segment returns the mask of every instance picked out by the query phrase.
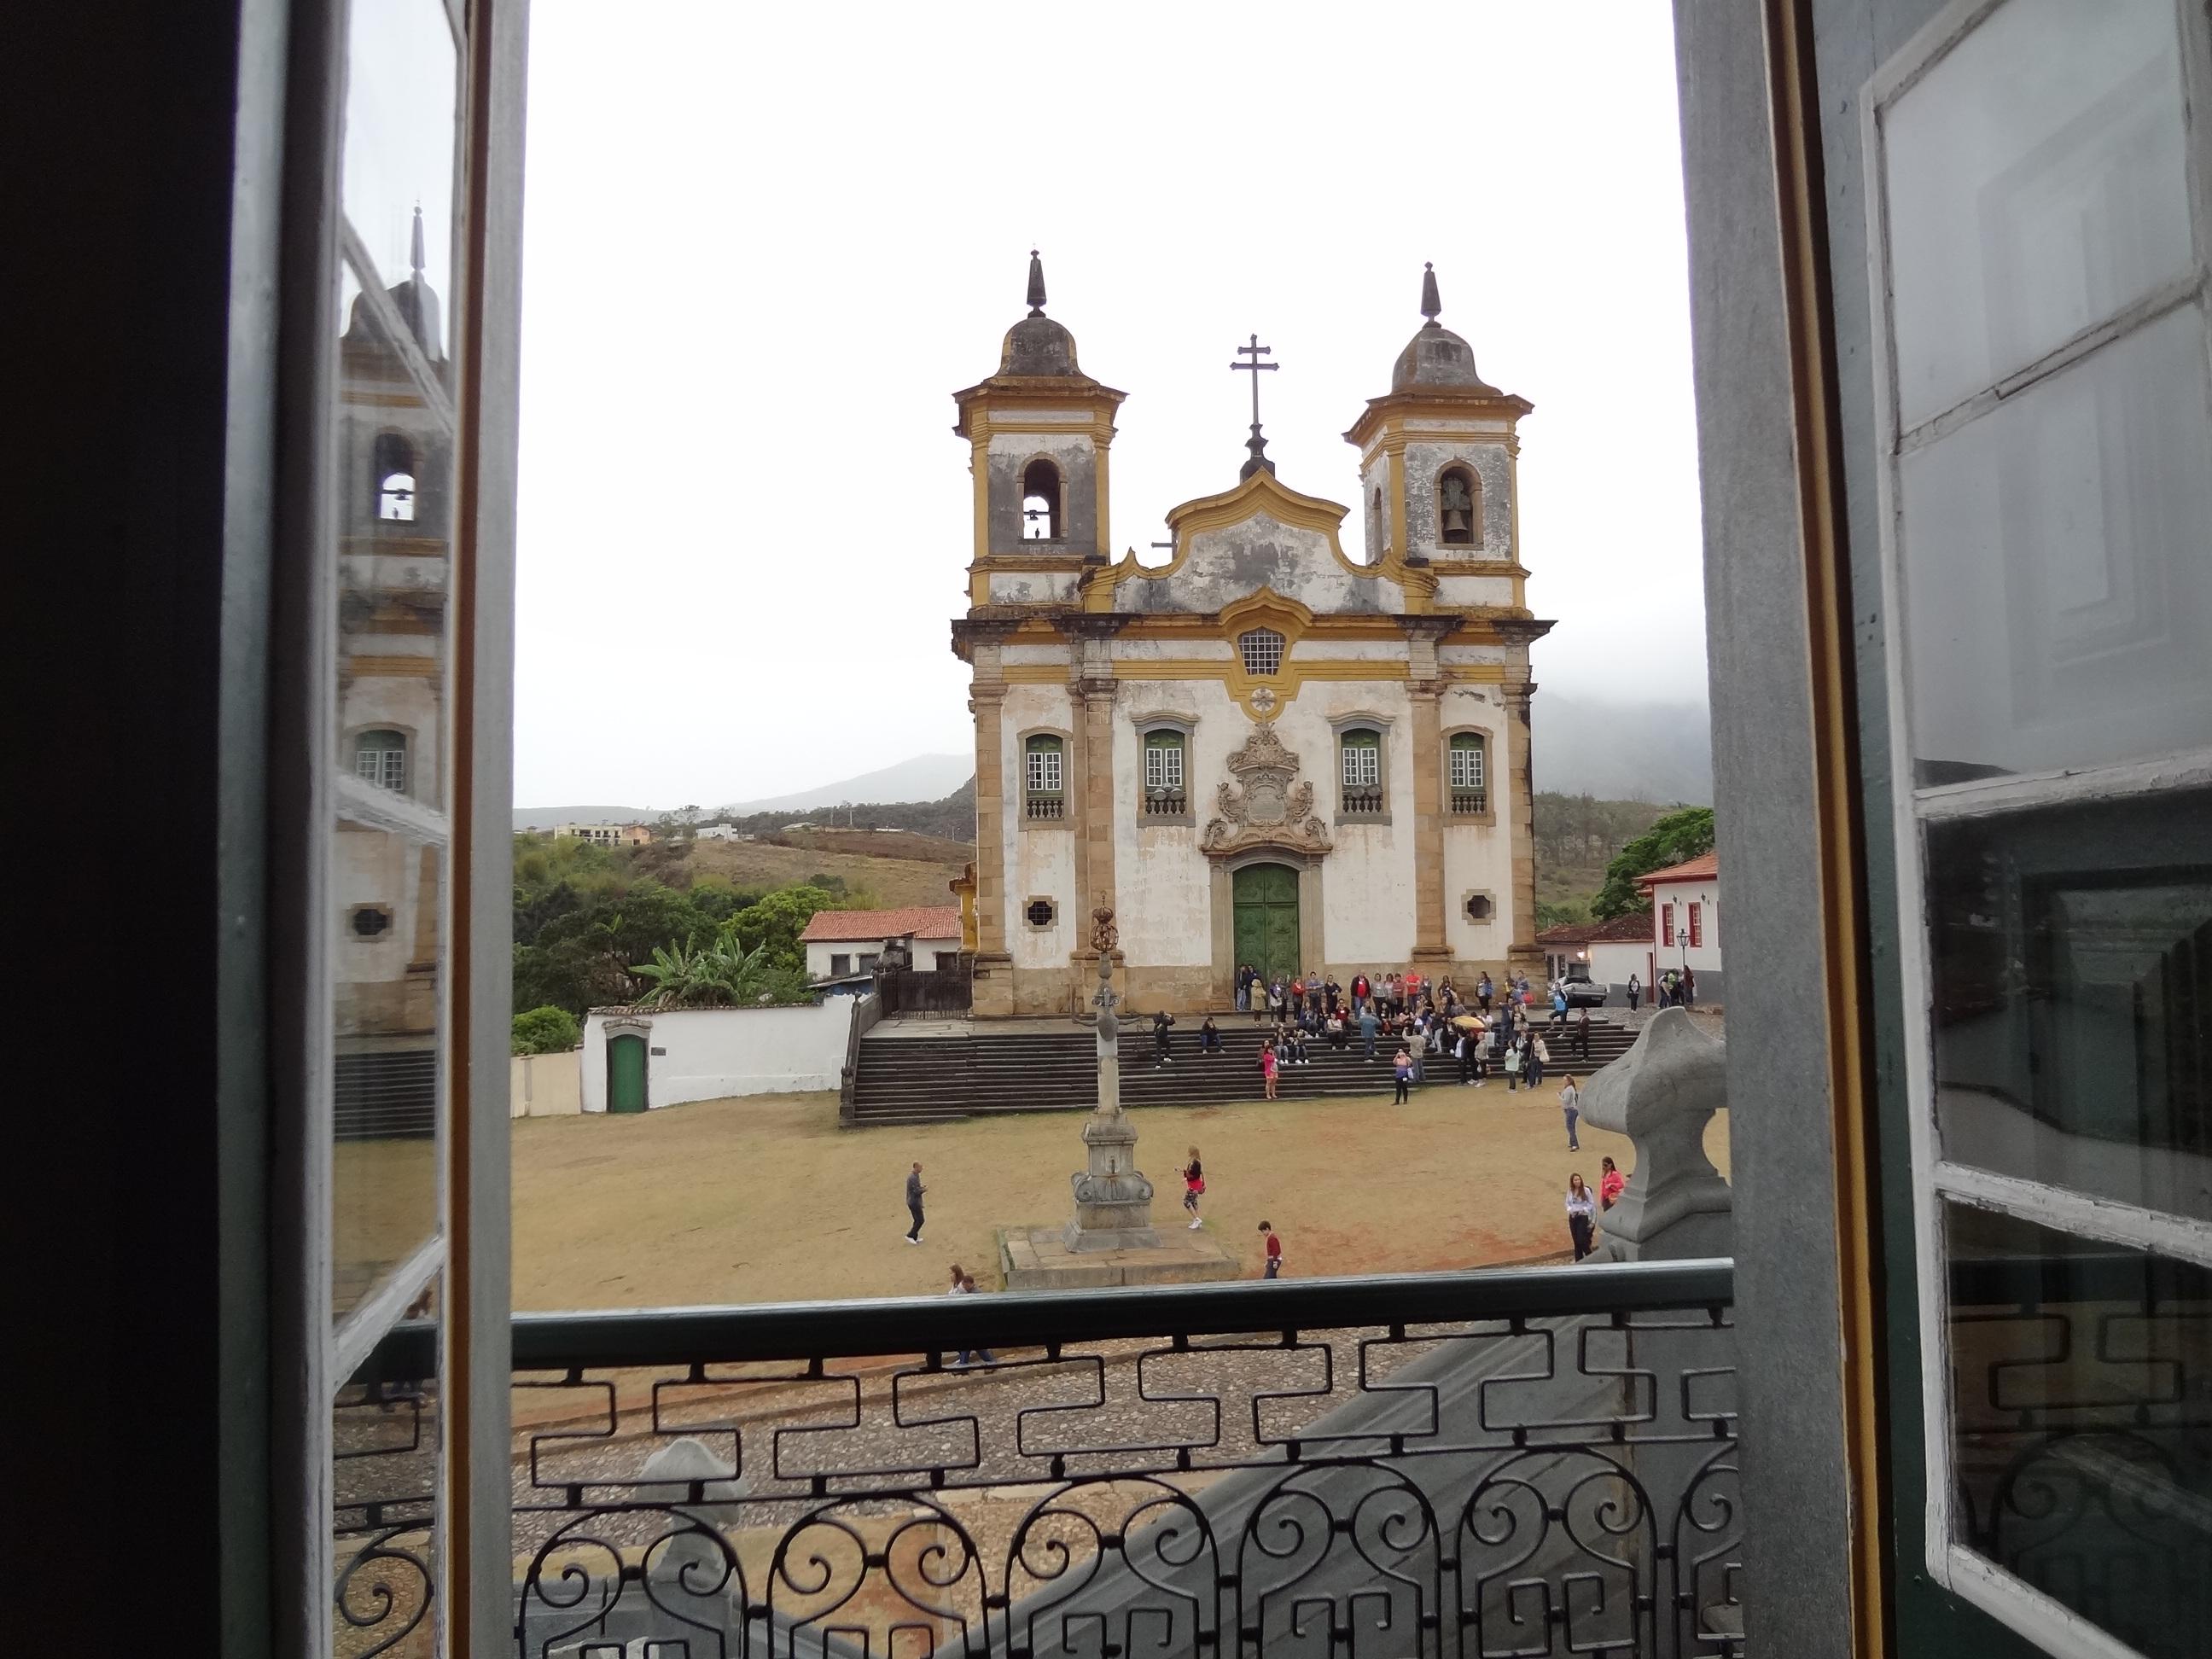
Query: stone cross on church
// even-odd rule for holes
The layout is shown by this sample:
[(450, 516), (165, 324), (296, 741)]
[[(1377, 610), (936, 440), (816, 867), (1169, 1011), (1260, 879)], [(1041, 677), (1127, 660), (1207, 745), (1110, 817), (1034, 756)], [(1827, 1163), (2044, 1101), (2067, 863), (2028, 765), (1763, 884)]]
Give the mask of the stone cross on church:
[[(955, 395), (974, 499), (967, 611), (952, 623), (953, 649), (969, 665), (976, 744), (975, 1013), (979, 1016), (1147, 1012), (1226, 1007), (1240, 964), (1269, 974), (1418, 971), (1429, 979), (1541, 969), (1534, 936), (1529, 647), (1551, 628), (1527, 603), (1532, 562), (1516, 527), (1518, 428), (1532, 404), (1483, 380), (1467, 340), (1444, 326), (1435, 270), (1424, 271), (1419, 327), (1345, 435), (1357, 452), (1355, 508), (1291, 489), (1264, 454), (1258, 376), (1279, 368), (1255, 332), (1233, 356), (1254, 384), (1249, 455), (1230, 486), (1174, 507), (1164, 564), (1113, 554), (1108, 463), (1124, 395), (1083, 370), (1070, 330), (1047, 313), (1041, 258), (1032, 261), (1028, 309), (1004, 335), (997, 371)], [(1087, 926), (1098, 911), (1112, 911), (1119, 940), (1102, 946)], [(1200, 489), (1212, 465), (1194, 456), (1188, 467)]]

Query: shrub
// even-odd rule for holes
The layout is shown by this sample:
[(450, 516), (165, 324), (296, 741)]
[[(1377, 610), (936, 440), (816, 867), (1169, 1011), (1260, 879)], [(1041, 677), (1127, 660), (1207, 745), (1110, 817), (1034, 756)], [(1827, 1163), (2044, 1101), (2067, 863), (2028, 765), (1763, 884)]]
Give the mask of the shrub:
[(512, 1022), (511, 1052), (518, 1055), (538, 1054), (563, 1052), (578, 1047), (582, 1040), (578, 1018), (563, 1008), (544, 1005), (514, 1015)]

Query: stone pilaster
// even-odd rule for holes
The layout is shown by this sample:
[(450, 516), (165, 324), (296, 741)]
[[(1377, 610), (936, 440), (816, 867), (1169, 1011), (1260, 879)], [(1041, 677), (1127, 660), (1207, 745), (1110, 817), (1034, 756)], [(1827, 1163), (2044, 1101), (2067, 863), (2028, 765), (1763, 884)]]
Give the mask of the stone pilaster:
[(1503, 688), (1512, 756), (1506, 819), (1511, 852), (1511, 927), (1509, 963), (1534, 978), (1540, 976), (1544, 954), (1535, 942), (1535, 872), (1530, 711), (1535, 682), (1527, 681)]
[(1012, 968), (1006, 941), (1006, 847), (1007, 805), (1004, 796), (1002, 707), (1007, 686), (998, 678), (997, 650), (988, 649), (990, 679), (984, 678), (983, 651), (979, 649), (975, 678), (971, 684), (969, 707), (975, 720), (977, 836), (973, 898), (976, 940), (971, 998), (972, 1012), (980, 1016), (1011, 1015), (1013, 1011)]
[(1440, 698), (1445, 688), (1438, 659), (1437, 642), (1458, 623), (1455, 617), (1405, 618), (1399, 623), (1408, 636), (1408, 692), (1413, 754), (1414, 884), (1414, 935), (1411, 963), (1425, 976), (1435, 977), (1446, 971), (1453, 956), (1449, 939), (1444, 860), (1445, 802)]

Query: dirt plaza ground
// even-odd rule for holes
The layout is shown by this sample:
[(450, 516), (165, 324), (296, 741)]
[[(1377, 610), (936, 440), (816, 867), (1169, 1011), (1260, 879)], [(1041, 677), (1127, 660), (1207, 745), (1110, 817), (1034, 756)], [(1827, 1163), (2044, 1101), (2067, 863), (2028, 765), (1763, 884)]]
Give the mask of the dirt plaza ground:
[[(841, 1130), (835, 1094), (800, 1094), (684, 1104), (636, 1115), (520, 1119), (513, 1125), (514, 1304), (518, 1310), (610, 1308), (926, 1294), (944, 1290), (948, 1263), (958, 1261), (994, 1289), (997, 1228), (1060, 1222), (1070, 1210), (1069, 1175), (1081, 1164), (1079, 1113), (1028, 1114), (902, 1129)], [(1567, 1152), (1555, 1086), (1510, 1093), (1495, 1081), (1480, 1089), (1431, 1083), (1401, 1109), (1389, 1096), (1134, 1111), (1141, 1164), (1160, 1190), (1154, 1218), (1164, 1227), (1182, 1224), (1176, 1167), (1195, 1142), (1208, 1175), (1206, 1219), (1256, 1277), (1261, 1218), (1284, 1237), (1289, 1277), (1459, 1268), (1560, 1256), (1568, 1249), (1561, 1196), (1571, 1170), (1594, 1182), (1605, 1153), (1632, 1174), (1633, 1151), (1626, 1138), (1583, 1125), (1580, 1153)], [(929, 1220), (921, 1248), (906, 1245), (902, 1183), (912, 1161), (923, 1163)], [(1723, 1175), (1729, 1171), (1726, 1113), (1708, 1128), (1706, 1150)]]

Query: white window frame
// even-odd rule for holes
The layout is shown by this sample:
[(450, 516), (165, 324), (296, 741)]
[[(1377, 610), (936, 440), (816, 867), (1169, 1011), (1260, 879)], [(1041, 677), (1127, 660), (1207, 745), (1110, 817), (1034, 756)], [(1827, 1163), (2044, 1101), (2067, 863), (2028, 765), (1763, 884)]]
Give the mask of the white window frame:
[(1272, 678), (1279, 673), (1286, 652), (1287, 643), (1285, 636), (1277, 630), (1267, 628), (1256, 628), (1240, 633), (1237, 641), (1240, 659), (1247, 674), (1256, 678)]
[[(1899, 526), (1902, 509), (1898, 467), (1908, 434), (1902, 428), (1894, 363), (1883, 118), (1888, 107), (2009, 0), (1954, 0), (1870, 78), (1861, 96), (1877, 434), (1879, 521), (1899, 941), (1918, 1310), (1926, 1478), (1925, 1566), (1935, 1583), (2062, 1659), (2141, 1659), (2136, 1650), (1955, 1538), (1945, 1204), (1963, 1203), (2075, 1236), (2212, 1267), (2212, 1230), (2182, 1218), (1948, 1161), (1939, 1154), (1929, 1009), (1934, 992), (1922, 834), (1930, 825), (1948, 820), (2155, 793), (2212, 780), (2212, 749), (2089, 770), (2073, 769), (1923, 787), (1913, 778)], [(2212, 56), (2203, 18), (2185, 0), (2176, 0), (2196, 267), (2187, 295), (2202, 295), (2212, 258), (2212, 126), (2201, 113), (2212, 106)], [(1999, 365), (2002, 379), (1913, 428), (1955, 428), (2193, 302), (2169, 289), (2137, 302), (2023, 368)]]
[(1374, 791), (1381, 788), (1382, 732), (1360, 726), (1339, 733), (1340, 781), (1345, 791)]
[(1024, 741), (1025, 796), (1054, 797), (1064, 794), (1066, 741), (1052, 733), (1033, 734)]
[[(1447, 741), (1449, 788), (1454, 791), (1479, 791), (1486, 789), (1486, 740), (1478, 733), (1457, 733)], [(1463, 769), (1470, 775), (1462, 776), (1462, 759), (1470, 763)], [(1469, 740), (1464, 747), (1459, 742), (1462, 737)]]
[[(364, 783), (404, 795), (406, 792), (409, 740), (406, 734), (389, 727), (374, 727), (357, 733), (354, 739), (354, 769), (356, 776)], [(398, 739), (397, 748), (387, 745), (367, 746), (367, 738), (385, 732)]]
[(1170, 728), (1158, 728), (1144, 733), (1144, 771), (1146, 790), (1177, 793), (1184, 788), (1187, 740), (1182, 733)]

